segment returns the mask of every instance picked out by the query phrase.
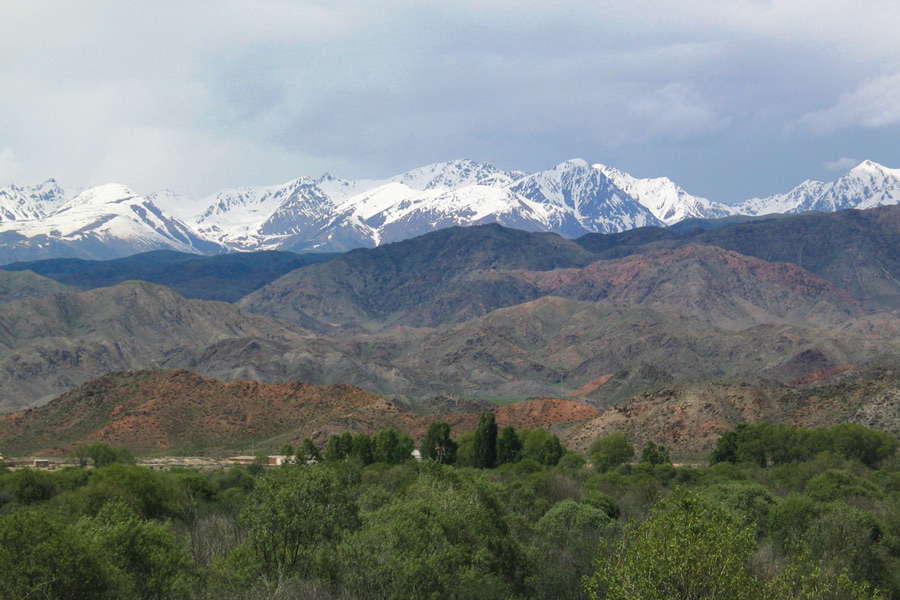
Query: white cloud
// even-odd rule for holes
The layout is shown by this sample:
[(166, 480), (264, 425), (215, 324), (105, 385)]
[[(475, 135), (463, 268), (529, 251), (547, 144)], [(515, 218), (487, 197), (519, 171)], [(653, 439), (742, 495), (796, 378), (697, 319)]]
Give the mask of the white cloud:
[(857, 159), (848, 157), (843, 157), (834, 161), (825, 162), (823, 165), (824, 168), (831, 171), (837, 171), (842, 172), (847, 171), (859, 165), (861, 161)]
[(798, 124), (809, 131), (818, 134), (826, 134), (852, 127), (861, 127), (875, 129), (900, 124), (900, 72), (890, 75), (886, 75), (870, 80), (854, 92), (842, 95), (834, 105), (825, 109), (809, 113), (799, 119)]

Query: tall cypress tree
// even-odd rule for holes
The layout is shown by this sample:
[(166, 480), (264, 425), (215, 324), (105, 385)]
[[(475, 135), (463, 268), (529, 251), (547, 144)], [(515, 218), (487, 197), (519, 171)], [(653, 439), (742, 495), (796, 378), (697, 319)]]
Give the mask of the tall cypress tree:
[(474, 444), (474, 465), (478, 468), (492, 468), (496, 465), (497, 449), (497, 441), (498, 429), (493, 412), (484, 412), (479, 417), (478, 424), (475, 431)]

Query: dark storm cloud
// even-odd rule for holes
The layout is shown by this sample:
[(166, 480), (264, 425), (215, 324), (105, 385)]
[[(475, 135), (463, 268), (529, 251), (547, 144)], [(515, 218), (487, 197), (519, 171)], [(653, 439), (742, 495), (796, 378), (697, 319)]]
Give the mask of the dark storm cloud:
[(527, 10), (512, 2), (286, 2), (8, 3), (0, 7), (0, 183), (32, 183), (52, 175), (71, 187), (121, 181), (147, 193), (163, 187), (202, 195), (230, 185), (274, 183), (327, 170), (343, 177), (382, 177), (431, 162), (468, 157), (515, 169), (538, 170), (572, 157), (611, 164), (640, 176), (668, 175), (694, 193), (728, 201), (785, 190), (807, 178), (833, 176), (831, 169), (853, 155), (900, 167), (900, 150), (892, 140), (900, 128), (900, 42), (893, 31), (900, 9), (888, 1), (748, 2), (558, 2)]

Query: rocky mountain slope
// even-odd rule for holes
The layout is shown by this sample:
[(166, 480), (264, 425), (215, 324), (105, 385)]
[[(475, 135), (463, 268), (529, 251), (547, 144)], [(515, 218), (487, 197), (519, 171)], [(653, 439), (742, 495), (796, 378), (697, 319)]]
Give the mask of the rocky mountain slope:
[(31, 271), (13, 272), (0, 271), (0, 303), (29, 298), (39, 298), (50, 295), (70, 291), (75, 291), (74, 289), (51, 279), (37, 274)]
[(184, 348), (203, 348), (223, 340), (247, 339), (269, 341), (300, 340), (307, 334), (302, 329), (244, 313), (231, 305), (217, 302), (189, 301), (167, 288), (142, 282), (129, 282), (118, 286), (79, 293), (58, 293), (38, 299), (17, 300), (0, 304), (0, 410), (6, 411), (29, 407), (46, 401), (64, 391), (108, 372), (151, 365), (166, 355)]
[(708, 381), (683, 381), (643, 393), (606, 411), (588, 422), (570, 424), (564, 436), (575, 449), (583, 452), (595, 438), (620, 430), (638, 447), (649, 439), (673, 448), (677, 456), (694, 457), (708, 456), (720, 434), (741, 422), (750, 423), (764, 421), (814, 427), (853, 422), (900, 436), (900, 420), (897, 415), (900, 404), (900, 377), (895, 367), (887, 370), (876, 368), (865, 371), (844, 371), (844, 375), (819, 383), (796, 387)]
[[(645, 227), (619, 234), (568, 240), (553, 234), (522, 232), (494, 225), (449, 229), (373, 249), (361, 249), (295, 270), (251, 294), (235, 306), (188, 300), (169, 290), (149, 284), (127, 283), (77, 294), (66, 293), (0, 304), (0, 389), (6, 410), (37, 405), (73, 386), (115, 369), (184, 368), (222, 380), (252, 379), (272, 384), (296, 379), (311, 384), (351, 383), (373, 393), (424, 398), (441, 394), (513, 398), (569, 394), (606, 377), (644, 365), (670, 377), (720, 377), (788, 382), (823, 369), (862, 364), (898, 353), (900, 294), (885, 276), (883, 303), (873, 304), (864, 284), (866, 273), (890, 272), (892, 224), (900, 206), (757, 222), (683, 234)], [(815, 246), (808, 237), (827, 231), (849, 244), (867, 228), (870, 238), (855, 248), (836, 242), (820, 252), (834, 253), (819, 277), (793, 264), (768, 262), (724, 248), (727, 242), (767, 251), (790, 247), (785, 239)], [(657, 376), (632, 378), (615, 392), (583, 396), (597, 406), (606, 406), (639, 383), (660, 380)], [(828, 279), (829, 268), (840, 274), (856, 273), (858, 286), (847, 291)], [(147, 267), (141, 262), (116, 261), (109, 269), (117, 276)], [(215, 287), (225, 271), (215, 270), (207, 285)], [(196, 258), (200, 261), (223, 261), (229, 257)], [(241, 278), (224, 286), (240, 287)]]
[[(456, 436), (474, 430), (478, 413), (434, 413), (420, 416), (389, 400), (348, 385), (314, 386), (297, 383), (267, 385), (249, 381), (221, 382), (184, 371), (116, 372), (83, 385), (37, 409), (0, 416), (0, 444), (8, 454), (63, 454), (77, 444), (104, 441), (141, 453), (220, 452), (253, 446), (260, 451), (272, 452), (286, 441), (294, 445), (307, 436), (323, 446), (329, 435), (348, 431), (369, 433), (392, 426), (420, 441), (430, 421), (447, 420)], [(711, 450), (718, 436), (742, 422), (783, 422), (808, 427), (854, 422), (892, 433), (900, 434), (900, 375), (895, 367), (843, 371), (822, 381), (798, 386), (691, 380), (671, 381), (600, 412), (577, 401), (539, 398), (494, 408), (499, 427), (545, 427), (558, 434), (568, 447), (584, 454), (593, 439), (621, 430), (637, 448), (649, 439), (667, 445), (676, 459), (703, 460)]]
[(670, 230), (651, 229), (644, 232), (636, 231), (610, 235), (590, 234), (576, 240), (579, 245), (603, 259), (694, 245), (715, 246), (772, 263), (791, 263), (826, 280), (847, 292), (870, 310), (900, 310), (900, 259), (895, 249), (900, 247), (900, 206), (888, 206), (863, 210), (845, 210), (833, 213), (813, 213), (735, 223), (707, 230), (694, 229), (680, 233)]

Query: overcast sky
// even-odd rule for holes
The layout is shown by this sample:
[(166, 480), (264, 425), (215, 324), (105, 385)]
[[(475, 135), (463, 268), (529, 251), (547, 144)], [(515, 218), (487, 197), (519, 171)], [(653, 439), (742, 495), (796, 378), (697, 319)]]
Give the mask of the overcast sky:
[(546, 1), (530, 9), (525, 2), (481, 0), (427, 1), (132, 1), (6, 0), (0, 3), (0, 184), (34, 184), (54, 176), (67, 190), (117, 181), (145, 194), (165, 188), (184, 194), (207, 195), (227, 186), (275, 184), (328, 172), (343, 178), (381, 178), (434, 162), (468, 157), (506, 169), (541, 170), (573, 157), (614, 166), (639, 177), (668, 176), (692, 193), (727, 202), (786, 191), (806, 179), (832, 180), (864, 158), (900, 168), (900, 4), (895, 0)]

